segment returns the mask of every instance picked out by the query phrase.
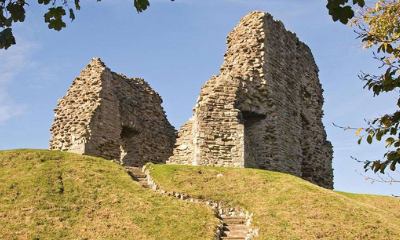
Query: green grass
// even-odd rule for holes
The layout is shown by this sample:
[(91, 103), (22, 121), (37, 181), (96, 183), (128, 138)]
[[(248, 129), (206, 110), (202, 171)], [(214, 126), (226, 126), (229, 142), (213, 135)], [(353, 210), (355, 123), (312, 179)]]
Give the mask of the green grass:
[[(215, 227), (218, 223), (212, 211), (200, 205), (156, 194), (135, 184), (121, 166), (103, 159), (62, 152), (41, 150), (14, 150), (12, 151), (0, 151), (0, 239), (171, 239), (213, 239)], [(400, 239), (400, 202), (398, 198), (370, 195), (353, 194), (333, 191), (321, 188), (299, 178), (280, 173), (254, 169), (244, 169), (209, 167), (194, 167), (170, 165), (152, 165), (150, 169), (153, 179), (166, 190), (185, 193), (196, 197), (225, 202), (229, 206), (240, 206), (254, 213), (254, 225), (260, 228), (260, 239)], [(224, 175), (217, 179), (218, 172)]]
[[(319, 187), (301, 179), (290, 175), (263, 170), (208, 167), (194, 167), (171, 165), (152, 165), (150, 166), (152, 178), (165, 190), (185, 193), (191, 196), (203, 197), (207, 199), (226, 202), (230, 206), (240, 206), (254, 213), (254, 225), (260, 229), (259, 239), (364, 239), (400, 239), (400, 202), (397, 198), (381, 196), (352, 194), (337, 192)], [(217, 173), (221, 173), (223, 177), (217, 178)]]
[(0, 151), (0, 239), (153, 239), (212, 239), (217, 222), (212, 211), (198, 204), (181, 201), (173, 198), (159, 195), (141, 187), (133, 182), (122, 166), (103, 159), (62, 152), (41, 150), (13, 150), (11, 151)]

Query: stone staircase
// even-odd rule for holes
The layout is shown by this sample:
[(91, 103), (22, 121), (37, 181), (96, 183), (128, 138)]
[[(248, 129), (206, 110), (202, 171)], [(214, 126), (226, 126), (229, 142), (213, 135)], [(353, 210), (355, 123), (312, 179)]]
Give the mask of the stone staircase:
[(245, 240), (249, 230), (249, 228), (246, 224), (246, 220), (245, 216), (227, 216), (224, 215), (220, 216), (223, 223), (223, 226), (221, 234), (221, 239), (226, 240)]
[(149, 187), (146, 174), (142, 172), (141, 168), (135, 167), (126, 167), (126, 169), (128, 173), (132, 178), (135, 181), (139, 183), (142, 187), (147, 188)]
[[(221, 215), (216, 211), (218, 217), (221, 221), (222, 227), (218, 235), (218, 239), (223, 240), (249, 240), (249, 226), (247, 225), (247, 221), (245, 216), (239, 216)], [(140, 185), (145, 188), (151, 188), (146, 174), (140, 168), (134, 167), (126, 167), (127, 172), (132, 178), (135, 181)], [(172, 195), (168, 194), (171, 196), (177, 197), (183, 200), (186, 200), (180, 196)]]

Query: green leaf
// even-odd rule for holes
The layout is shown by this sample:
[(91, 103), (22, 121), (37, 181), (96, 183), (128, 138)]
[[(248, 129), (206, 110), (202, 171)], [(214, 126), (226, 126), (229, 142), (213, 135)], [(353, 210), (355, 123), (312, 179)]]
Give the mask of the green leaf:
[[(383, 44), (379, 46), (377, 50), (378, 54), (381, 50), (384, 52), (385, 52), (384, 45)], [(364, 42), (366, 39), (363, 39)]]
[(69, 9), (69, 16), (71, 20), (71, 21), (75, 20), (75, 15), (73, 9)]
[(56, 8), (49, 8), (49, 11), (44, 15), (45, 21), (45, 22), (49, 23), (48, 27), (50, 28), (48, 29), (53, 29), (59, 31), (67, 25), (63, 22), (62, 17), (67, 14), (63, 8), (64, 7), (58, 7)]
[(25, 18), (25, 11), (24, 7), (25, 3), (22, 1), (20, 2), (11, 2), (7, 5), (6, 9), (9, 11), (10, 15), (10, 19), (11, 19), (15, 22), (24, 22)]
[(11, 28), (7, 28), (0, 32), (0, 49), (4, 49), (3, 48), (7, 50), (11, 45), (15, 45), (16, 44), (15, 37), (13, 35), (12, 30)]
[(385, 164), (381, 164), (380, 167), (379, 171), (380, 169), (380, 173), (384, 174), (385, 173), (385, 169), (387, 165)]
[(381, 142), (381, 140), (383, 133), (384, 132), (380, 131), (378, 133), (377, 131), (376, 138), (379, 142), (380, 140)]
[(371, 163), (370, 161), (367, 161), (364, 166), (365, 171), (367, 171), (369, 166)]
[(341, 23), (346, 24), (348, 23), (348, 20), (354, 17), (354, 12), (350, 6), (345, 6), (343, 5), (349, 1), (347, 0), (328, 0), (328, 3), (326, 7), (329, 9), (329, 13), (334, 21), (338, 21), (338, 19)]
[(49, 8), (49, 11), (44, 15), (45, 21), (46, 22), (50, 22), (50, 21), (52, 18), (57, 19), (61, 19), (66, 13), (63, 7), (58, 7), (56, 8)]
[(393, 48), (391, 44), (387, 44), (386, 48), (386, 52), (390, 54), (393, 52)]
[(373, 164), (372, 168), (375, 174), (380, 168), (380, 164), (381, 165), (379, 161), (375, 161)]
[(385, 147), (389, 147), (395, 142), (394, 138), (390, 137), (386, 139), (387, 146)]
[(397, 153), (397, 151), (392, 151), (390, 152), (389, 152), (387, 156), (387, 160), (392, 161), (398, 158), (399, 157)]
[(38, 3), (41, 4), (48, 5), (50, 2), (50, 0), (38, 0)]
[[(354, 17), (354, 12), (351, 7), (352, 6), (344, 6), (350, 1), (348, 0), (328, 0), (328, 4), (326, 6), (329, 10), (329, 14), (331, 15), (333, 20), (336, 21), (340, 20), (341, 23), (346, 24), (348, 23), (348, 20)], [(365, 0), (353, 0), (353, 5), (359, 5), (360, 7), (364, 7), (365, 5)]]
[(4, 16), (3, 11), (4, 8), (1, 6), (0, 7), (0, 27), (2, 27), (6, 26), (6, 24), (7, 18)]
[(53, 29), (57, 31), (59, 31), (63, 28), (67, 26), (66, 25), (62, 20), (56, 19), (52, 19), (54, 20), (50, 20), (49, 26), (48, 24), (49, 29)]
[(76, 10), (80, 10), (81, 8), (79, 3), (80, 1), (79, 0), (75, 0), (75, 6)]
[(390, 170), (395, 171), (396, 169), (396, 163), (397, 162), (393, 161), (390, 166)]
[(150, 6), (150, 4), (148, 0), (134, 0), (134, 5), (137, 10), (138, 14), (139, 13), (147, 9), (148, 6)]
[(373, 140), (372, 135), (368, 135), (367, 140), (368, 143), (371, 144)]
[(364, 7), (365, 5), (365, 1), (363, 0), (353, 0), (353, 3), (354, 5), (357, 4), (361, 7)]

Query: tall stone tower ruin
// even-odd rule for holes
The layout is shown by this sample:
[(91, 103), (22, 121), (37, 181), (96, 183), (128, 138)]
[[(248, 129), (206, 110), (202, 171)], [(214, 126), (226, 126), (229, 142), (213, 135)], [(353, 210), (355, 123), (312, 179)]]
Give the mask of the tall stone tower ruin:
[(224, 56), (225, 60), (218, 75), (214, 76), (203, 86), (192, 117), (179, 131), (173, 154), (167, 163), (178, 164), (260, 168), (283, 172), (298, 176), (324, 187), (333, 189), (332, 146), (326, 139), (326, 133), (321, 119), (323, 115), (322, 107), (323, 103), (322, 89), (318, 77), (318, 68), (309, 47), (298, 39), (295, 34), (286, 30), (281, 22), (275, 20), (266, 12), (252, 12), (243, 18), (227, 38), (227, 51)]
[(58, 103), (55, 113), (55, 118), (51, 130), (52, 136), (50, 142), (50, 149), (73, 152), (115, 160), (126, 166), (141, 166), (148, 162), (163, 163), (172, 155), (172, 151), (175, 140), (175, 130), (168, 121), (161, 105), (163, 99), (141, 78), (130, 78), (110, 71), (99, 58), (94, 58), (74, 81), (67, 93)]

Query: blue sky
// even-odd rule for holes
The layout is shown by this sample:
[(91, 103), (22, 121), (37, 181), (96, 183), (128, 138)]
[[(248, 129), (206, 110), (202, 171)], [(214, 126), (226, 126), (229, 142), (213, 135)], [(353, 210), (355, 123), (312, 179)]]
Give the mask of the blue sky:
[(226, 36), (244, 15), (254, 10), (266, 11), (285, 24), (286, 28), (296, 33), (301, 40), (310, 46), (320, 70), (320, 79), (325, 91), (324, 121), (329, 139), (335, 148), (333, 164), (336, 190), (359, 193), (388, 194), (400, 194), (399, 186), (367, 181), (355, 171), (362, 172), (362, 165), (350, 159), (350, 155), (362, 159), (379, 159), (385, 151), (382, 144), (367, 144), (357, 145), (357, 138), (354, 132), (342, 130), (332, 126), (332, 122), (345, 126), (363, 127), (365, 118), (372, 118), (395, 110), (398, 95), (389, 94), (373, 98), (371, 92), (362, 89), (363, 84), (357, 77), (361, 70), (376, 73), (378, 64), (372, 57), (372, 51), (361, 50), (359, 41), (351, 28), (332, 21), (325, 7), (325, 0), (183, 0), (151, 0), (150, 9), (138, 15), (132, 1), (106, 0), (99, 2), (93, 0), (82, 2), (82, 11), (76, 12), (76, 21), (67, 23), (67, 28), (59, 32), (49, 30), (43, 20), (46, 7), (33, 3), (28, 7), (26, 22), (15, 25), (14, 32), (17, 38), (17, 45), (6, 51), (0, 50), (0, 149), (33, 148), (48, 148), (50, 135), (49, 130), (54, 116), (53, 111), (59, 98), (64, 95), (74, 79), (93, 57), (100, 57), (112, 71), (123, 73), (130, 77), (143, 77), (164, 99), (163, 105), (170, 121), (177, 129), (190, 117), (201, 86), (213, 75), (218, 74), (226, 47)]

